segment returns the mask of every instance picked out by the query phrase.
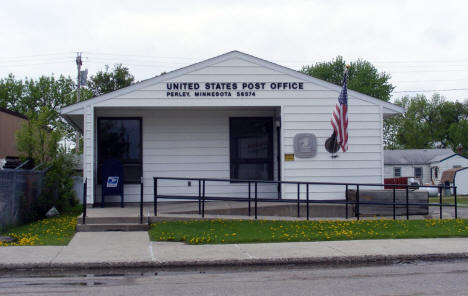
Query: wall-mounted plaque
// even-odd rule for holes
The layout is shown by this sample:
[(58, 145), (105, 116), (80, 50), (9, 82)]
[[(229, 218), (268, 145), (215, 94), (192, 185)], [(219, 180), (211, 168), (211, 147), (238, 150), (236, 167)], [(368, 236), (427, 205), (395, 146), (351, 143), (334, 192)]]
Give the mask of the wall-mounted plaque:
[(284, 157), (285, 161), (294, 161), (295, 159), (295, 158), (294, 154), (284, 154)]
[(311, 158), (315, 156), (317, 151), (317, 141), (315, 135), (311, 133), (303, 133), (299, 134), (296, 134), (294, 138), (294, 152), (296, 157), (299, 158)]

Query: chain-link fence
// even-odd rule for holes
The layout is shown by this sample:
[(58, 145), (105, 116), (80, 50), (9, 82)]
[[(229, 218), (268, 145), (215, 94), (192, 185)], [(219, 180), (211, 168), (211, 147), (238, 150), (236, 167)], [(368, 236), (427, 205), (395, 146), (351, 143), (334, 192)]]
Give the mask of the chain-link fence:
[(4, 231), (7, 226), (18, 224), (22, 222), (22, 213), (26, 208), (30, 208), (41, 193), (42, 189), (45, 170), (2, 169), (4, 170), (0, 170), (0, 233)]

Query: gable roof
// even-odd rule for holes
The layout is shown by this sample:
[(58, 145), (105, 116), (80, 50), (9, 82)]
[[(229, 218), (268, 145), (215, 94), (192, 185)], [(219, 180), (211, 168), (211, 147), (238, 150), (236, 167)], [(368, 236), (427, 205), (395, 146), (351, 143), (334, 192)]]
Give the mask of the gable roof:
[(24, 115), (20, 113), (13, 111), (9, 110), (5, 108), (0, 107), (0, 112), (6, 113), (23, 119), (28, 120), (28, 118)]
[(452, 157), (458, 156), (463, 158), (468, 159), (468, 158), (463, 155), (455, 153), (451, 155), (440, 155), (435, 157), (430, 161), (433, 162), (441, 162), (446, 160)]
[[(146, 87), (158, 83), (181, 76), (200, 69), (234, 58), (241, 59), (279, 72), (306, 81), (311, 82), (337, 92), (341, 92), (341, 86), (336, 85), (310, 76), (300, 72), (238, 51), (232, 51), (227, 53), (169, 72), (163, 75), (158, 76), (142, 81), (130, 86), (84, 101), (65, 107), (61, 109), (61, 114), (66, 115), (83, 108), (87, 105), (99, 103)], [(381, 100), (352, 90), (348, 90), (348, 95), (383, 107), (385, 114), (396, 114), (405, 112), (405, 109), (396, 105)]]
[(450, 157), (457, 154), (449, 149), (407, 149), (403, 150), (384, 150), (384, 164), (389, 165), (395, 165), (424, 164), (429, 164), (436, 161), (440, 161)]

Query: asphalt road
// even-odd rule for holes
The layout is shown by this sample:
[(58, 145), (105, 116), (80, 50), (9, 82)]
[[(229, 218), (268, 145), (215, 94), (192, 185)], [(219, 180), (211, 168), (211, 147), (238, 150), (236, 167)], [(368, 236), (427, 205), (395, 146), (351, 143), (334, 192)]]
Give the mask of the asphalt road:
[(272, 267), (245, 269), (213, 269), (197, 270), (126, 272), (113, 270), (113, 274), (105, 273), (85, 274), (80, 272), (73, 274), (57, 273), (53, 276), (33, 273), (27, 274), (0, 273), (0, 295), (195, 295), (312, 295), (436, 295), (468, 295), (468, 261), (419, 263), (338, 268), (323, 267), (319, 268), (295, 267)]

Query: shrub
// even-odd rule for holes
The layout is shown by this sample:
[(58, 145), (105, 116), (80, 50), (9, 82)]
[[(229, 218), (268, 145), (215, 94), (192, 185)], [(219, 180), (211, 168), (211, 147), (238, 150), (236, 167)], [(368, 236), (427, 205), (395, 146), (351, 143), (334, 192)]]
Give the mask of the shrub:
[(72, 155), (68, 154), (63, 151), (59, 151), (54, 159), (49, 163), (49, 167), (46, 170), (43, 180), (42, 190), (38, 198), (33, 201), (32, 205), (28, 206), (26, 199), (21, 206), (23, 219), (24, 222), (32, 222), (44, 218), (48, 210), (54, 206), (55, 206), (60, 213), (64, 212), (77, 204), (73, 190), (73, 185), (74, 163)]

